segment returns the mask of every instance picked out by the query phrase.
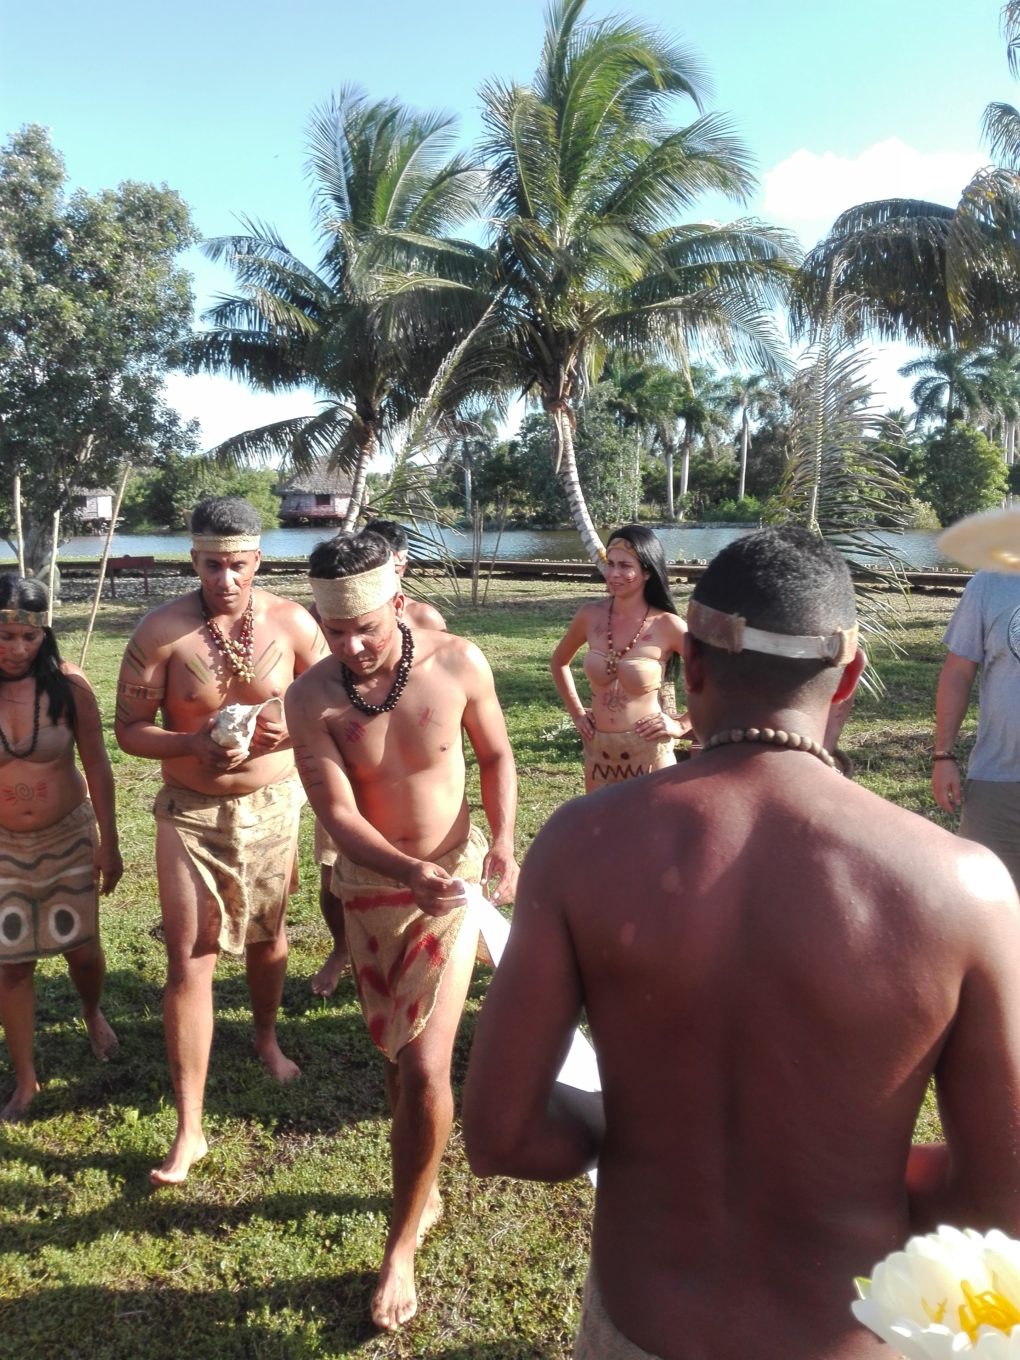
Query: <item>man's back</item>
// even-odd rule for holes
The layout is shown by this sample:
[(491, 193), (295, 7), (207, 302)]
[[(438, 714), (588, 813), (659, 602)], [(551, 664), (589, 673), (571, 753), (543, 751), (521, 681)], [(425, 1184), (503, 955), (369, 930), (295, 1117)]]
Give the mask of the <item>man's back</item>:
[[(721, 1360), (750, 1355), (797, 1360), (855, 1360), (884, 1352), (849, 1315), (853, 1278), (904, 1241), (911, 1231), (905, 1171), (917, 1109), (959, 1009), (964, 977), (994, 967), (996, 951), (1020, 949), (1009, 885), (998, 861), (847, 782), (807, 754), (746, 747), (709, 752), (682, 771), (667, 771), (571, 804), (536, 844), (527, 882), (542, 884), (541, 909), (560, 913), (574, 957), (603, 1076), (606, 1126), (599, 1162), (593, 1261), (606, 1311), (625, 1337), (664, 1360)], [(1004, 1090), (1001, 1128), (988, 1131), (993, 1144), (1012, 1136), (1020, 1090)], [(556, 851), (570, 845), (569, 868)], [(530, 908), (522, 890), (517, 912)]]

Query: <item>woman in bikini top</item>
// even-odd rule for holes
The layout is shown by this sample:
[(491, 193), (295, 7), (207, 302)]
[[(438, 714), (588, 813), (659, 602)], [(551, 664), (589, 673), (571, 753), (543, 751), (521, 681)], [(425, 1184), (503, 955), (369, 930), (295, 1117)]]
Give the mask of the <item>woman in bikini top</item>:
[(122, 874), (115, 817), (114, 783), (95, 696), (82, 671), (62, 660), (47, 615), (47, 592), (38, 581), (8, 574), (0, 576), (0, 899), (0, 1020), (16, 1079), (15, 1091), (0, 1109), (0, 1122), (22, 1118), (39, 1088), (34, 1062), (34, 974), (37, 958), (63, 952), (82, 1004), (89, 1039), (95, 1056), (105, 1060), (116, 1046), (116, 1039), (99, 1006), (106, 963), (98, 936), (96, 891), (110, 892)]
[[(608, 598), (582, 605), (553, 654), (551, 667), (556, 687), (584, 743), (586, 791), (673, 763), (672, 743), (690, 733), (689, 721), (676, 713), (672, 685), (678, 675), (685, 628), (670, 593), (663, 550), (653, 531), (643, 526), (627, 525), (612, 534), (608, 544), (605, 576)], [(578, 697), (570, 662), (586, 643), (584, 671), (591, 690), (591, 706), (587, 709)]]

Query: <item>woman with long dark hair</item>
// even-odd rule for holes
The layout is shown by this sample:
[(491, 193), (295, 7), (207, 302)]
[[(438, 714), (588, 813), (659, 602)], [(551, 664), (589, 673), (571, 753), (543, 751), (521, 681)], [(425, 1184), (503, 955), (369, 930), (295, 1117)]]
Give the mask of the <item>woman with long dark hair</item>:
[[(35, 968), (37, 959), (59, 953), (65, 955), (72, 981), (81, 998), (90, 1044), (97, 1059), (106, 1060), (118, 1043), (99, 1006), (106, 967), (98, 932), (98, 893), (110, 893), (123, 873), (115, 817), (114, 783), (95, 695), (81, 671), (62, 660), (47, 615), (47, 593), (39, 581), (8, 574), (0, 576), (0, 1018), (16, 1081), (14, 1093), (0, 1111), (0, 1122), (22, 1117), (39, 1089), (34, 1062)], [(84, 775), (75, 764), (76, 747)]]
[[(605, 577), (608, 599), (590, 602), (579, 610), (553, 654), (551, 668), (556, 686), (583, 741), (586, 791), (667, 766), (673, 762), (673, 743), (690, 732), (690, 722), (676, 713), (672, 687), (678, 676), (685, 629), (670, 591), (663, 548), (655, 534), (643, 525), (628, 525), (616, 530), (608, 541)], [(583, 668), (591, 690), (591, 706), (587, 709), (578, 696), (569, 664), (584, 644), (588, 644)]]

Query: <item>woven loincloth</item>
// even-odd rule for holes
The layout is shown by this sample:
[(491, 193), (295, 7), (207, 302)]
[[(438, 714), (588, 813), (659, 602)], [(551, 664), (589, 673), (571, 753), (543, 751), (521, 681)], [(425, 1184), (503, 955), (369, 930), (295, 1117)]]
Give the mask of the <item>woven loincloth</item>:
[(244, 795), (219, 797), (165, 784), (152, 807), (156, 818), (170, 824), (191, 864), (220, 911), (219, 948), (240, 955), (247, 944), (273, 940), (279, 932), (288, 896), (296, 887), (296, 848), (300, 810), (305, 800), (299, 779), (295, 775)]
[(315, 817), (314, 826), (314, 857), (317, 864), (331, 868), (336, 862), (339, 853), (337, 845), (323, 827), (319, 819)]
[(673, 739), (668, 737), (655, 739), (643, 738), (631, 729), (620, 733), (595, 731), (591, 740), (583, 743), (584, 766), (588, 785), (593, 789), (642, 775), (674, 764)]
[[(468, 912), (467, 906), (437, 917), (424, 914), (415, 905), (410, 889), (347, 859), (341, 852), (333, 869), (332, 892), (343, 901), (346, 936), (356, 986), (369, 1033), (376, 1046), (394, 1063), (400, 1050), (423, 1031), (433, 1011), (442, 979)], [(466, 843), (435, 861), (452, 876), (478, 885), (487, 848), (484, 837), (472, 826)]]
[(98, 930), (98, 892), (95, 874), (96, 822), (91, 803), (87, 799), (54, 824), (33, 830), (0, 832), (0, 963), (25, 961), (73, 950), (95, 938)]
[(606, 1312), (592, 1266), (589, 1271), (584, 1288), (581, 1322), (573, 1353), (573, 1360), (658, 1360), (658, 1358), (629, 1341), (615, 1326)]

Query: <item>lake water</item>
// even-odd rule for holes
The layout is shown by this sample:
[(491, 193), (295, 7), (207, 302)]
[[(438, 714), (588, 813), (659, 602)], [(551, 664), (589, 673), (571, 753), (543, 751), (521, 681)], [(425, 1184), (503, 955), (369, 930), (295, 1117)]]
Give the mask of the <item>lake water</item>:
[[(503, 534), (496, 555), (499, 560), (548, 560), (555, 561), (586, 560), (578, 535), (574, 530), (508, 530)], [(674, 526), (655, 528), (670, 562), (706, 560), (748, 529), (720, 526)], [(112, 540), (111, 555), (150, 555), (175, 559), (186, 559), (191, 548), (187, 534), (116, 534)], [(877, 535), (906, 566), (922, 569), (953, 565), (940, 555), (935, 545), (935, 532), (914, 531), (902, 534), (884, 533)], [(266, 531), (263, 536), (263, 553), (269, 558), (304, 559), (317, 543), (330, 536), (330, 531), (319, 528), (279, 528)], [(100, 558), (105, 540), (102, 535), (73, 538), (61, 547), (61, 559)], [(437, 530), (435, 536), (452, 556), (469, 557), (471, 550), (471, 534), (454, 530)], [(491, 559), (496, 548), (496, 532), (487, 532), (482, 539), (482, 559)], [(0, 543), (0, 562), (12, 562), (15, 556), (5, 543)], [(433, 555), (415, 544), (411, 556)]]

